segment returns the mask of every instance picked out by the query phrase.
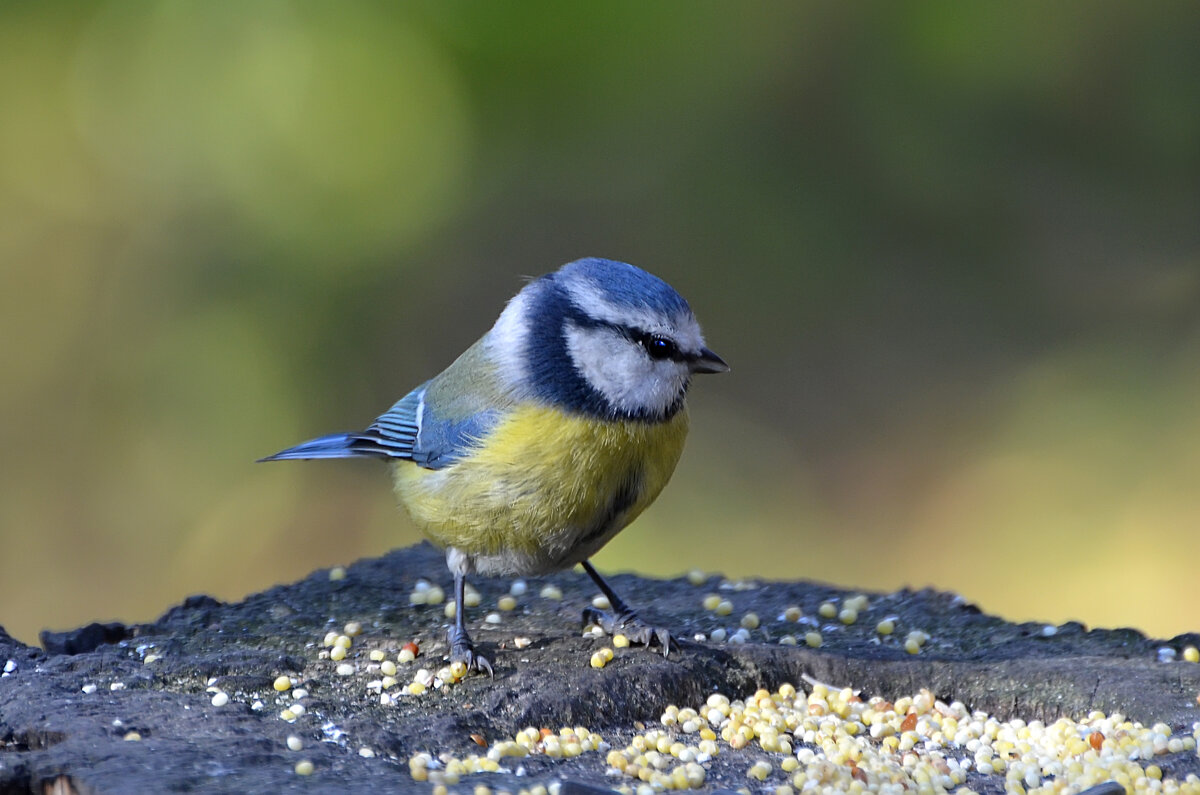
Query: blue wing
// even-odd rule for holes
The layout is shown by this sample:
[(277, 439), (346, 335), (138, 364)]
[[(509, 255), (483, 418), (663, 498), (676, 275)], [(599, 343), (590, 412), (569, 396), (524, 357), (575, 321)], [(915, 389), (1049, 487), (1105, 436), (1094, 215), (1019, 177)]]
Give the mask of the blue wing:
[(472, 448), (493, 425), (496, 413), (488, 411), (472, 414), (461, 420), (447, 420), (439, 417), (424, 401), (429, 382), (425, 382), (400, 400), (362, 432), (333, 434), (313, 439), (259, 460), (264, 461), (276, 460), (369, 457), (410, 460), (428, 469), (439, 469), (452, 463)]

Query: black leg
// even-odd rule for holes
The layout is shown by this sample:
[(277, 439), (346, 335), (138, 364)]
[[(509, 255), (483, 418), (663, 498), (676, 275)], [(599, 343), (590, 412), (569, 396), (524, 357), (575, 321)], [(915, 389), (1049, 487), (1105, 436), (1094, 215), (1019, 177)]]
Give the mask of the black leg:
[(592, 607), (586, 608), (582, 614), (585, 625), (591, 623), (598, 625), (610, 635), (619, 632), (625, 635), (633, 642), (649, 646), (656, 642), (661, 646), (664, 657), (669, 654), (671, 639), (669, 631), (664, 628), (652, 627), (641, 620), (633, 610), (616, 593), (586, 559), (580, 564), (609, 601), (611, 606), (611, 612), (605, 612)]
[(465, 625), (465, 576), (461, 573), (455, 573), (455, 592), (456, 604), (455, 623), (448, 633), (448, 638), (451, 649), (450, 657), (452, 662), (461, 661), (467, 665), (469, 670), (475, 670), (487, 673), (494, 678), (494, 673), (490, 661), (475, 652), (474, 646), (467, 632)]

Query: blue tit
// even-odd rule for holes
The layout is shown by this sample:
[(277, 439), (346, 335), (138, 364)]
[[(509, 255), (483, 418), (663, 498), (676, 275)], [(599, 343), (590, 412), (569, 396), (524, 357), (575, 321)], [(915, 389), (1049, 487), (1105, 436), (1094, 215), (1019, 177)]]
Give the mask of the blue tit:
[(587, 560), (650, 505), (667, 483), (681, 455), (688, 427), (685, 397), (693, 374), (727, 372), (727, 363), (707, 347), (689, 304), (666, 282), (628, 263), (587, 257), (530, 282), (510, 300), (493, 327), (442, 372), (410, 392), (362, 432), (327, 435), (279, 452), (263, 460), (375, 457), (390, 462), (395, 494), (423, 533), (445, 551), (459, 607), (449, 638), (451, 659), (491, 674), (492, 664), (475, 650), (464, 623), (464, 583), (469, 574), (520, 576), (541, 575), (580, 564), (610, 601), (612, 612), (585, 611), (585, 619), (642, 644), (658, 643), (666, 655), (671, 641), (668, 631), (645, 625)]

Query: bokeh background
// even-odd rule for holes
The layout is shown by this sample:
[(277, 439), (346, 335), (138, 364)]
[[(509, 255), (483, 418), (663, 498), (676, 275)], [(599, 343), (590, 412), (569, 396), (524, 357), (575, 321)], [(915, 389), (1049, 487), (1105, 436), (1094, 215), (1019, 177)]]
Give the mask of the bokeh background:
[(418, 539), (394, 508), (384, 469), (373, 462), (254, 463), (256, 458), (323, 432), (357, 429), (480, 336), (522, 281), (584, 254), (626, 259), (662, 275), (688, 297), (733, 374), (700, 380), (693, 392), (693, 436), (672, 485), (655, 506), (597, 557), (600, 567), (668, 575), (692, 568), (883, 589), (933, 584), (1011, 618), (1136, 626), (1163, 637), (1200, 626), (1200, 10), (1196, 3), (999, 4), (276, 2), (115, 2), (0, 5), (0, 623), (21, 638), (98, 619), (146, 620), (196, 591), (230, 599)]

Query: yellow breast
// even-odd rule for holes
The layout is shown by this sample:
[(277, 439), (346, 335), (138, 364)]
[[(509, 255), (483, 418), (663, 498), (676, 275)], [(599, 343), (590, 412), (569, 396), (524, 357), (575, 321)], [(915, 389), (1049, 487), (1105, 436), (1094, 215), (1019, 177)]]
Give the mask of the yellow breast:
[(564, 568), (587, 558), (644, 510), (665, 487), (682, 452), (688, 425), (685, 409), (662, 423), (602, 421), (533, 404), (516, 410), (495, 427), (478, 449), (441, 470), (425, 469), (409, 461), (396, 461), (393, 472), (396, 495), (417, 524), (436, 544), (458, 548), (472, 558), (476, 571), (499, 574), (535, 574)]

